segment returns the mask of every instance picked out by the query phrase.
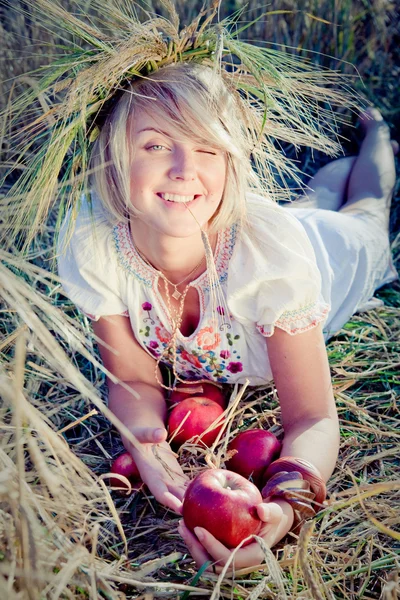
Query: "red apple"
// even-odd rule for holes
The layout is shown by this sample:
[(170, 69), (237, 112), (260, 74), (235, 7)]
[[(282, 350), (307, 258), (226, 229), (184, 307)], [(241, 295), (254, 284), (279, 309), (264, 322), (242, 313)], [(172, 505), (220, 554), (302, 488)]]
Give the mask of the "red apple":
[[(179, 446), (194, 437), (194, 441), (197, 442), (200, 435), (224, 412), (222, 407), (215, 402), (206, 398), (198, 397), (192, 397), (182, 401), (173, 408), (170, 414), (168, 424), (171, 438), (184, 419), (186, 419), (179, 431), (173, 439), (172, 443)], [(201, 437), (201, 441), (209, 447), (214, 442), (221, 428), (222, 424)], [(190, 411), (189, 417), (185, 418)]]
[(192, 531), (198, 526), (205, 528), (228, 548), (234, 548), (244, 539), (253, 534), (257, 534), (261, 527), (262, 523), (257, 514), (256, 506), (262, 502), (261, 494), (254, 484), (236, 473), (222, 469), (207, 469), (199, 474), (188, 486), (183, 503), (183, 516), (186, 526)]
[(225, 463), (226, 468), (238, 473), (247, 479), (251, 476), (254, 483), (259, 486), (262, 484), (262, 476), (265, 469), (279, 454), (281, 449), (281, 444), (273, 433), (260, 429), (254, 429), (245, 431), (238, 434), (228, 445), (228, 450), (237, 450), (236, 454)]
[(200, 382), (196, 385), (191, 385), (179, 384), (171, 394), (171, 396), (169, 400), (170, 404), (175, 404), (191, 397), (203, 397), (215, 401), (225, 410), (227, 403), (224, 393), (220, 387), (211, 383), (206, 383)]
[[(135, 462), (132, 456), (127, 451), (116, 458), (113, 463), (111, 467), (111, 472), (120, 475), (124, 476), (133, 484), (138, 483), (141, 479), (139, 471)], [(129, 489), (123, 481), (118, 478), (114, 478), (110, 477), (110, 483), (111, 487), (120, 488), (124, 491), (124, 490), (128, 491)]]

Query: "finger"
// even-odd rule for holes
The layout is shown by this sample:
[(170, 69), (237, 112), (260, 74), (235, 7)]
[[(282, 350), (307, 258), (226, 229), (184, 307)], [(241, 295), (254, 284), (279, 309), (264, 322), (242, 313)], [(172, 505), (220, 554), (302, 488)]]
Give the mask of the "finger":
[(172, 494), (181, 501), (183, 501), (185, 494), (186, 488), (183, 486), (175, 486), (167, 485), (169, 492)]
[(166, 491), (160, 499), (159, 502), (161, 503), (168, 508), (169, 508), (178, 514), (182, 515), (182, 502), (178, 497), (171, 493), (167, 491)]
[(262, 502), (257, 507), (257, 512), (260, 519), (264, 522), (275, 524), (279, 523), (283, 516), (283, 512), (281, 506), (273, 502), (267, 502), (269, 503)]
[(156, 500), (165, 506), (176, 512), (180, 515), (182, 512), (182, 503), (181, 499), (174, 494), (170, 492), (167, 486), (163, 480), (157, 479), (158, 480), (153, 480), (147, 484), (151, 492)]
[(181, 500), (185, 497), (186, 489), (189, 483), (189, 479), (182, 471), (179, 473), (170, 473), (171, 479), (169, 477), (165, 481), (167, 487), (171, 493)]
[(209, 532), (205, 529), (201, 527), (195, 527), (194, 532), (197, 538), (207, 551), (210, 556), (216, 561), (221, 561), (220, 564), (224, 564), (231, 554), (231, 550), (226, 547), (219, 541)]
[[(181, 534), (191, 553), (199, 568), (206, 560), (213, 560), (215, 564), (214, 569), (211, 565), (207, 570), (220, 573), (228, 560), (232, 551), (227, 548), (217, 540), (206, 530), (199, 527), (195, 528), (196, 537), (187, 529), (182, 521), (180, 526)], [(238, 550), (235, 555), (232, 562), (230, 562), (228, 570), (257, 566), (263, 561), (264, 555), (262, 550), (257, 542), (253, 542), (247, 546)], [(201, 537), (201, 545), (199, 541)]]
[(183, 520), (178, 524), (178, 533), (180, 534), (189, 550), (189, 551), (196, 563), (197, 567), (199, 567), (205, 563), (205, 562), (210, 560), (210, 556), (204, 548), (200, 543), (196, 537), (186, 526)]
[(138, 440), (142, 443), (151, 443), (156, 444), (161, 443), (166, 440), (167, 436), (167, 432), (165, 428), (142, 427), (142, 428), (135, 429), (134, 434)]
[(238, 549), (235, 553), (233, 560), (229, 560), (233, 550), (227, 548), (206, 530), (197, 526), (195, 530), (196, 535), (208, 553), (220, 567), (216, 567), (216, 572), (220, 572), (222, 567), (229, 561), (229, 565), (228, 570), (245, 568), (259, 565), (264, 560), (264, 554), (257, 541), (252, 542), (245, 546)]

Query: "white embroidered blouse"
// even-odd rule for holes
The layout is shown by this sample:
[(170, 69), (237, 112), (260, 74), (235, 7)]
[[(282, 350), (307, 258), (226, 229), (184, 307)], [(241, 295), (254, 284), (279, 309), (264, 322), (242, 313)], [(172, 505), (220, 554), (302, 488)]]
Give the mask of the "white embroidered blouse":
[[(187, 338), (178, 332), (176, 369), (182, 377), (205, 377), (220, 383), (243, 383), (248, 377), (251, 385), (263, 385), (272, 379), (265, 338), (273, 334), (275, 326), (295, 335), (314, 327), (326, 318), (330, 306), (321, 297), (321, 278), (316, 262), (313, 248), (300, 222), (285, 209), (266, 199), (249, 194), (248, 213), (249, 231), (233, 226), (219, 233), (214, 258), (219, 279), (230, 315), (230, 323), (218, 328), (212, 315), (208, 279), (206, 271), (190, 284), (198, 291), (201, 311), (199, 323), (195, 331)], [(110, 225), (103, 207), (92, 195), (93, 214), (89, 211), (87, 203), (83, 201), (68, 248), (62, 251), (66, 228), (65, 223), (60, 233), (59, 273), (66, 293), (81, 310), (94, 320), (107, 315), (121, 314), (129, 317), (134, 335), (145, 351), (156, 358), (166, 346), (171, 336), (172, 326), (167, 308), (158, 288), (158, 272), (142, 260), (134, 246), (127, 224)], [(220, 314), (225, 311), (222, 306), (216, 309)]]

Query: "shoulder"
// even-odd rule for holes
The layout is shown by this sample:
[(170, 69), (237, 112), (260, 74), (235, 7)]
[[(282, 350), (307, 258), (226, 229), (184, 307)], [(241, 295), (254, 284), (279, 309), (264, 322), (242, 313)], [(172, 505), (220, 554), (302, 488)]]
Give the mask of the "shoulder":
[(304, 228), (300, 222), (290, 211), (271, 200), (265, 197), (252, 193), (248, 193), (247, 198), (247, 215), (248, 213), (247, 225), (244, 229), (244, 233), (254, 237), (264, 245), (271, 243), (282, 242), (291, 243), (300, 247), (305, 244), (311, 251), (312, 248)]
[(124, 313), (125, 309), (124, 304), (121, 299), (124, 291), (124, 283), (120, 273), (114, 240), (114, 227), (97, 198), (91, 195), (91, 200), (83, 196), (75, 218), (72, 209), (68, 212), (60, 230), (58, 242), (58, 270), (65, 292), (76, 305), (88, 314), (99, 316)]
[(312, 245), (301, 223), (286, 209), (281, 207), (269, 200), (249, 193), (248, 202), (248, 221), (240, 232), (231, 261), (228, 276), (228, 304), (234, 317), (242, 323), (255, 325), (266, 335), (270, 335), (273, 331), (274, 324), (279, 324), (281, 328), (291, 332), (303, 331), (326, 315), (326, 306), (320, 305), (321, 278)]
[(119, 285), (121, 277), (115, 239), (115, 230), (117, 226), (110, 219), (107, 212), (103, 207), (95, 194), (90, 194), (90, 197), (83, 196), (74, 216), (74, 208), (68, 212), (60, 229), (57, 247), (58, 270), (62, 277), (70, 279), (75, 277), (78, 271), (80, 276), (90, 281), (94, 279), (105, 278), (113, 285)]
[(86, 259), (91, 258), (94, 260), (102, 260), (104, 254), (110, 254), (111, 250), (111, 243), (113, 235), (113, 225), (110, 221), (106, 211), (95, 194), (91, 193), (81, 197), (79, 206), (68, 211), (59, 232), (58, 247), (58, 252), (61, 256), (72, 252), (82, 254)]
[(290, 211), (280, 206), (267, 198), (255, 194), (249, 193), (247, 197), (247, 220), (241, 229), (236, 243), (231, 268), (232, 272), (238, 269), (242, 271), (245, 264), (252, 271), (252, 275), (257, 277), (258, 272), (271, 275), (278, 271), (289, 276), (297, 270), (299, 264), (315, 264), (315, 254), (311, 243), (302, 224), (292, 215)]

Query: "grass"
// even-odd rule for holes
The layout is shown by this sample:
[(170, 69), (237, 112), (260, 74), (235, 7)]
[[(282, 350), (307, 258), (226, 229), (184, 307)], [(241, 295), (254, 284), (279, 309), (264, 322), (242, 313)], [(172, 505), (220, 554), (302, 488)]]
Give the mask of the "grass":
[[(299, 539), (289, 536), (270, 552), (266, 551), (266, 566), (222, 578), (197, 571), (176, 531), (177, 517), (155, 503), (143, 489), (126, 498), (107, 491), (107, 475), (112, 459), (122, 447), (115, 429), (107, 417), (104, 401), (103, 373), (88, 323), (62, 294), (58, 280), (48, 270), (54, 222), (51, 218), (36, 243), (37, 258), (24, 262), (11, 251), (1, 250), (0, 285), (2, 300), (0, 307), (0, 396), (0, 595), (10, 600), (72, 598), (82, 599), (163, 598), (231, 598), (238, 599), (275, 598), (395, 599), (399, 595), (400, 507), (399, 446), (400, 286), (398, 282), (377, 292), (386, 306), (353, 317), (327, 345), (341, 428), (340, 460), (328, 485), (329, 499), (323, 511), (303, 529)], [(398, 76), (398, 34), (395, 9), (376, 2), (304, 2), (298, 5), (288, 0), (284, 4), (272, 1), (268, 11), (286, 9), (292, 12), (259, 20), (246, 35), (338, 56), (355, 62), (364, 78), (364, 93), (380, 107), (394, 132), (400, 121), (395, 83)], [(3, 7), (7, 29), (1, 66), (3, 80), (39, 66), (48, 51), (34, 39), (52, 40), (21, 16), (9, 21), (10, 13)], [(262, 419), (263, 425), (280, 434), (279, 408), (273, 386), (259, 391), (245, 390), (242, 400), (232, 411), (232, 432), (240, 426), (252, 427)], [(189, 474), (208, 461), (217, 461), (223, 441), (209, 456), (191, 446), (181, 451), (181, 462)], [(395, 263), (400, 267), (400, 205), (397, 188), (393, 204), (391, 230)], [(301, 156), (303, 168), (311, 174), (327, 158), (305, 151)], [(358, 132), (349, 126), (342, 128), (346, 152), (355, 152)], [(251, 1), (242, 18), (255, 19), (262, 11)], [(8, 161), (9, 135), (3, 130), (3, 163)], [(189, 21), (194, 4), (177, 3)], [(337, 25), (327, 25), (305, 14), (310, 12)], [(26, 51), (21, 51), (21, 39), (29, 40)], [(232, 399), (237, 399), (237, 390), (232, 390)], [(233, 2), (223, 5), (238, 8)]]

